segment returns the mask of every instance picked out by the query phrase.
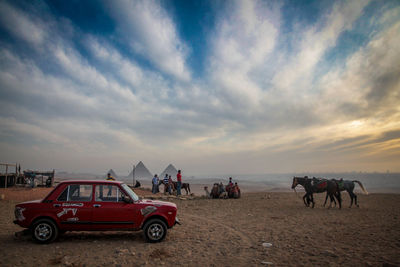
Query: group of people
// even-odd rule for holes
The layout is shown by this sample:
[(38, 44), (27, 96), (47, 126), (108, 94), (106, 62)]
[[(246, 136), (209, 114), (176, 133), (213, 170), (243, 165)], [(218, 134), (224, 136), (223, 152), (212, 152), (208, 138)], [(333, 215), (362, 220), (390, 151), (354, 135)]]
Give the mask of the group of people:
[(228, 192), (228, 196), (231, 198), (240, 198), (240, 189), (236, 181), (234, 184), (232, 181), (232, 177), (230, 177), (229, 180), (228, 185), (226, 187), (226, 191)]
[(231, 176), (228, 183), (225, 187), (222, 182), (218, 183), (214, 183), (211, 192), (208, 192), (208, 188), (207, 186), (203, 187), (206, 192), (206, 196), (212, 198), (240, 198), (241, 192), (240, 194), (240, 189), (236, 181), (234, 184)]
[(164, 186), (164, 194), (168, 193), (171, 195), (176, 189), (176, 195), (181, 195), (182, 178), (181, 171), (182, 170), (178, 170), (178, 172), (176, 176), (177, 178), (176, 187), (174, 182), (172, 179), (171, 175), (166, 174), (161, 182), (157, 174), (155, 174), (152, 180), (152, 193), (155, 194), (159, 192), (160, 192), (159, 187), (162, 183)]

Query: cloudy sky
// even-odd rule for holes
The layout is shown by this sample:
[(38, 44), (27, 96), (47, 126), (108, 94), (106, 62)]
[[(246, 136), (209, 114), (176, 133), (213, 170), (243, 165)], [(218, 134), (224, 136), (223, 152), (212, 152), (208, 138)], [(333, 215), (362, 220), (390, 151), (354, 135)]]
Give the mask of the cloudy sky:
[(378, 1), (131, 1), (6, 1), (0, 0), (0, 162), (20, 162), (23, 168), (54, 169), (77, 172), (103, 173), (111, 167), (119, 174), (128, 174), (132, 165), (141, 160), (154, 172), (160, 172), (171, 162), (187, 175), (235, 173), (246, 174), (314, 171), (400, 171), (400, 2), (396, 0)]

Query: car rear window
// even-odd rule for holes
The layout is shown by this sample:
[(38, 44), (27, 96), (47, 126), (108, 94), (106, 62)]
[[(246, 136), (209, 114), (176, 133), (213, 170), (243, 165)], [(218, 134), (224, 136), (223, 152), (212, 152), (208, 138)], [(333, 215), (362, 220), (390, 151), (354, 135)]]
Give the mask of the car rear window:
[(95, 201), (115, 202), (123, 202), (124, 194), (118, 186), (114, 185), (96, 185), (95, 194)]
[(92, 195), (92, 185), (77, 184), (74, 184), (67, 186), (57, 199), (59, 201), (91, 201)]

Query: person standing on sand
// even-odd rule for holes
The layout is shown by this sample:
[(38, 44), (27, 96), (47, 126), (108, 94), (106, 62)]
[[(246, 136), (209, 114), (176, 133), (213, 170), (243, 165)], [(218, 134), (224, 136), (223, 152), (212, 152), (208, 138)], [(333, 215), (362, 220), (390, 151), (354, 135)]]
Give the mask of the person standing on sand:
[(168, 182), (168, 191), (171, 196), (172, 193), (173, 183), (171, 175), (169, 175)]
[(220, 195), (225, 192), (225, 190), (222, 182), (220, 182), (219, 189), (219, 195)]
[(168, 189), (169, 184), (168, 179), (168, 174), (165, 174), (165, 176), (163, 180), (164, 188), (164, 194), (166, 194)]
[(177, 196), (180, 195), (181, 195), (181, 191), (182, 179), (181, 170), (178, 170), (177, 177)]
[(106, 180), (110, 180), (115, 181), (116, 180), (113, 176), (112, 177), (110, 173), (108, 173), (107, 176)]
[[(114, 181), (116, 180), (113, 176), (112, 177), (110, 173), (108, 173), (107, 176), (106, 180), (110, 181)], [(107, 196), (111, 196), (112, 194), (112, 187), (110, 184), (108, 187), (108, 192)]]
[(157, 174), (155, 174), (152, 180), (152, 193), (155, 194), (159, 192), (158, 185), (159, 187), (159, 179)]

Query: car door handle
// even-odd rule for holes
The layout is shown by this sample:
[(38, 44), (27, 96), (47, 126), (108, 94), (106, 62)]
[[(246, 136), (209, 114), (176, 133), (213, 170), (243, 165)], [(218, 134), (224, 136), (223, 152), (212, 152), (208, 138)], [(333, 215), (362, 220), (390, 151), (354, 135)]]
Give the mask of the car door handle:
[(102, 206), (99, 204), (94, 204), (93, 207), (98, 208)]
[(61, 207), (61, 204), (55, 204), (52, 206), (57, 207)]

